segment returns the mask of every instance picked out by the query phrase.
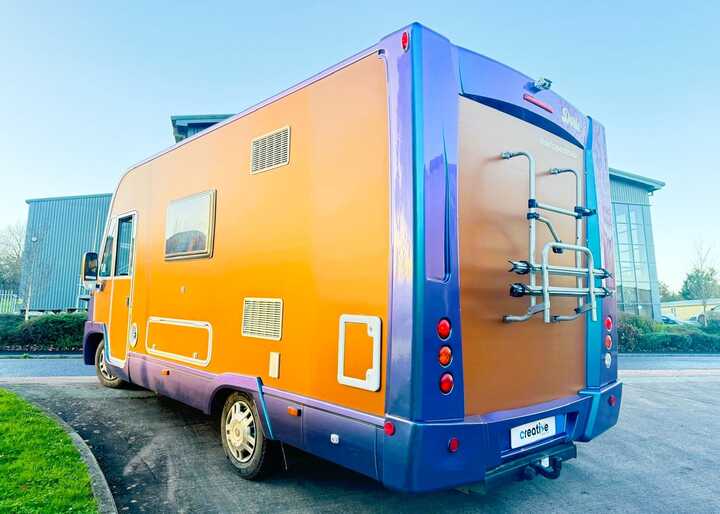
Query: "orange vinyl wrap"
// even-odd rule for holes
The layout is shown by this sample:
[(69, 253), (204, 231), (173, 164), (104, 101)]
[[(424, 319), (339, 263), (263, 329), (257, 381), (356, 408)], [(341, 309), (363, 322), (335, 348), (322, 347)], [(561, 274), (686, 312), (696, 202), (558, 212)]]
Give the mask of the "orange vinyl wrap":
[[(377, 415), (384, 414), (389, 284), (389, 184), (387, 95), (385, 63), (376, 55), (370, 55), (259, 109), (177, 147), (131, 170), (121, 181), (112, 205), (112, 216), (131, 210), (137, 211), (136, 263), (130, 320), (138, 326), (137, 344), (131, 351), (146, 353), (146, 324), (148, 316), (209, 322), (212, 326), (212, 357), (209, 365), (186, 364), (215, 373), (231, 372), (260, 377), (264, 384)], [(164, 258), (165, 210), (172, 200), (211, 189), (217, 191), (213, 257), (169, 261)], [(372, 392), (337, 383), (339, 317), (343, 314), (378, 316), (382, 321), (382, 362), (380, 391)], [(244, 297), (281, 298), (284, 302), (282, 340), (276, 341), (241, 336)], [(287, 125), (291, 127), (290, 164), (251, 176), (250, 172), (250, 140)], [(110, 307), (111, 282), (96, 297), (95, 320), (111, 323), (111, 355), (124, 358), (128, 327), (128, 309), (122, 301), (130, 292), (116, 290)], [(205, 330), (152, 325), (151, 339), (158, 349), (176, 354), (206, 356)], [(369, 346), (353, 336), (345, 362), (353, 362), (352, 372), (362, 375), (359, 366), (370, 364)], [(279, 379), (268, 377), (269, 352), (281, 353)]]

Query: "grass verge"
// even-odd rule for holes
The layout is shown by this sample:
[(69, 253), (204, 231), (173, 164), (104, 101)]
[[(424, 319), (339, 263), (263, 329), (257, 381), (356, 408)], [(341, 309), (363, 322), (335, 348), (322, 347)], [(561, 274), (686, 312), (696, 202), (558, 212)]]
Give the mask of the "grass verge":
[(61, 512), (96, 513), (97, 509), (86, 467), (70, 438), (56, 422), (45, 415), (38, 409), (11, 392), (0, 389), (0, 512), (27, 513), (56, 513)]

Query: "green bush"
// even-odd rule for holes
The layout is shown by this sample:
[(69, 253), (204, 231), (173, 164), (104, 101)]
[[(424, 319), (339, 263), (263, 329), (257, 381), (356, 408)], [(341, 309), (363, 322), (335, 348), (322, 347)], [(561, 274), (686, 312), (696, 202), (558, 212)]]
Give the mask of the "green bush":
[(720, 335), (720, 321), (716, 320), (709, 320), (708, 323), (707, 327), (702, 327), (702, 330), (707, 333), (712, 334)]
[(670, 331), (645, 334), (642, 338), (637, 352), (670, 353), (716, 353), (720, 352), (720, 336), (706, 333), (700, 330), (692, 330), (682, 331), (676, 330)]
[(21, 315), (9, 314), (0, 315), (0, 345), (10, 344), (14, 341), (14, 337), (18, 329), (23, 322), (23, 318)]
[(714, 322), (705, 327), (688, 325), (665, 325), (637, 316), (621, 315), (618, 325), (618, 348), (620, 352), (634, 353), (720, 353), (720, 323)]
[(35, 351), (52, 350), (69, 351), (79, 349), (82, 345), (83, 327), (87, 318), (85, 313), (67, 313), (63, 314), (48, 314), (33, 318), (26, 322), (22, 322), (22, 317), (17, 316), (21, 320), (14, 325), (9, 321), (4, 324), (0, 321), (0, 347), (7, 350)]
[(662, 329), (662, 325), (649, 319), (631, 315), (621, 314), (618, 325), (618, 347), (620, 352), (642, 352), (642, 339), (647, 334), (657, 332)]

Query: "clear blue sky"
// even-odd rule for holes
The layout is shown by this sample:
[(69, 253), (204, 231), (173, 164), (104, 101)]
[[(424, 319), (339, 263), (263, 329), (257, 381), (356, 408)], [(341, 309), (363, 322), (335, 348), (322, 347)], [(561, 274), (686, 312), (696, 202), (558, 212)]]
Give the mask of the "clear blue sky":
[(611, 166), (667, 181), (667, 186), (652, 199), (659, 277), (677, 288), (692, 260), (695, 240), (715, 245), (715, 256), (720, 258), (720, 214), (715, 210), (720, 192), (718, 141), (720, 65), (720, 2), (627, 2), (417, 1), (351, 2), (170, 2), (34, 2), (0, 0), (0, 226), (26, 218), (25, 198), (112, 191), (123, 169), (171, 144), (170, 114), (237, 112), (376, 42), (381, 37), (414, 20), (426, 24), (459, 44), (504, 62), (530, 75), (551, 77), (554, 90), (606, 125)]

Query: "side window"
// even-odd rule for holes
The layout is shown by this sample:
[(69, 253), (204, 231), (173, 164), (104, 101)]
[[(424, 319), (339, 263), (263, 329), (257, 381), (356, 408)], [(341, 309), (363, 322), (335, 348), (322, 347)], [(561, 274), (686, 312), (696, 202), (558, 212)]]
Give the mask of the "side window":
[(215, 213), (215, 190), (200, 193), (171, 201), (166, 212), (165, 237), (165, 259), (208, 257), (212, 255), (213, 247), (213, 237)]
[(113, 257), (114, 242), (114, 238), (113, 236), (114, 230), (111, 230), (110, 234), (106, 237), (105, 243), (102, 254), (102, 260), (99, 271), (99, 277), (109, 277), (111, 274), (111, 269)]
[(129, 276), (132, 270), (133, 240), (133, 217), (128, 217), (120, 220), (118, 224), (117, 241), (117, 255), (115, 267), (115, 276)]

